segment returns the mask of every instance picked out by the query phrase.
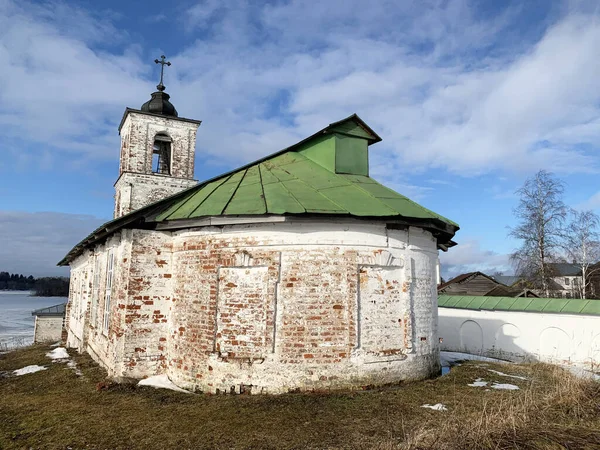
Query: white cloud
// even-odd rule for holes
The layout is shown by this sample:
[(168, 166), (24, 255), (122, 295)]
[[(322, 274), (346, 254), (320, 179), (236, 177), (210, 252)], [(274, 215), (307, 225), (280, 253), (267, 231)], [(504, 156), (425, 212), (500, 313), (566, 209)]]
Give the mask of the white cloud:
[[(204, 120), (199, 136), (199, 156), (238, 163), (259, 157), (285, 146), (352, 112), (359, 112), (385, 139), (373, 149), (374, 164), (389, 166), (395, 177), (436, 167), (465, 175), (493, 170), (530, 171), (545, 167), (558, 172), (589, 172), (598, 170), (598, 157), (583, 150), (582, 143), (597, 146), (600, 139), (600, 78), (596, 77), (600, 64), (594, 52), (600, 43), (600, 25), (594, 15), (580, 15), (583, 6), (571, 2), (564, 15), (537, 41), (519, 38), (509, 27), (522, 11), (508, 7), (495, 16), (483, 19), (469, 1), (377, 2), (364, 9), (358, 1), (307, 2), (299, 0), (258, 7), (246, 2), (217, 2), (208, 0), (197, 3), (180, 16), (190, 32), (201, 28), (204, 37), (169, 58), (175, 64), (167, 73), (167, 87), (181, 115)], [(0, 95), (0, 125), (12, 140), (26, 135), (28, 140), (47, 143), (74, 158), (116, 157), (118, 141), (114, 131), (125, 105), (137, 107), (146, 100), (154, 85), (145, 78), (155, 69), (140, 59), (141, 49), (133, 44), (120, 55), (97, 49), (95, 44), (102, 39), (125, 43), (126, 33), (117, 31), (110, 21), (60, 3), (41, 6), (2, 0), (6, 12), (0, 15), (0, 59), (9, 63), (0, 66), (5, 88)], [(382, 181), (397, 182), (393, 176)]]
[(459, 245), (448, 250), (448, 252), (440, 253), (440, 261), (442, 272), (442, 276), (447, 280), (460, 274), (469, 272), (480, 271), (490, 275), (498, 271), (508, 274), (513, 272), (509, 259), (509, 255), (505, 254), (501, 254), (488, 250), (483, 249), (479, 240), (473, 238), (469, 239), (462, 238)]

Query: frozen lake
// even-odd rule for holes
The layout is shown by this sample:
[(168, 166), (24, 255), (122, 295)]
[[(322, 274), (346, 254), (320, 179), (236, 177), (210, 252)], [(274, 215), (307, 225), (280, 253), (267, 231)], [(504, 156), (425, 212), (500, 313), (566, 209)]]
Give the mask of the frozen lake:
[(16, 344), (23, 345), (28, 345), (33, 342), (34, 322), (34, 317), (30, 314), (34, 310), (63, 303), (67, 301), (67, 297), (36, 297), (30, 296), (30, 291), (0, 291), (0, 347), (7, 343), (10, 347)]

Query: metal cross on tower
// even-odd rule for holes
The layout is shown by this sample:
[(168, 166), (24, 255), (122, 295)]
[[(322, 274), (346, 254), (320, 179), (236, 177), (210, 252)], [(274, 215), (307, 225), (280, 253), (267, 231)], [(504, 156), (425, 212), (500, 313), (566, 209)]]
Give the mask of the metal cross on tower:
[(163, 82), (164, 67), (165, 65), (170, 66), (172, 62), (165, 61), (166, 58), (165, 55), (161, 55), (161, 60), (155, 59), (154, 63), (159, 64), (161, 64), (161, 75), (160, 82), (157, 86), (158, 91), (164, 91), (165, 89)]

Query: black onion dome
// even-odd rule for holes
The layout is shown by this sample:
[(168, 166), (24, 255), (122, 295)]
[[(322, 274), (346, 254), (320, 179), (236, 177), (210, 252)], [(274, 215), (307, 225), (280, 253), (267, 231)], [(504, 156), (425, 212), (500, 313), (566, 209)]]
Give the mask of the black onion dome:
[(168, 116), (178, 117), (178, 113), (173, 104), (169, 102), (170, 97), (167, 93), (160, 89), (161, 85), (158, 85), (159, 91), (155, 92), (151, 94), (151, 99), (142, 105), (141, 111), (146, 112)]

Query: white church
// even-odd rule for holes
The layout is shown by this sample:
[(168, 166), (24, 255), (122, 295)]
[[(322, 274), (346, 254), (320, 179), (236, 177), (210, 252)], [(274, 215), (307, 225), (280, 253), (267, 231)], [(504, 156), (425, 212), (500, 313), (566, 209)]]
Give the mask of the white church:
[(438, 251), (451, 248), (458, 225), (380, 184), (369, 176), (369, 147), (382, 139), (356, 115), (332, 123), (303, 140), (264, 158), (200, 183), (194, 179), (196, 137), (201, 121), (179, 117), (165, 90), (162, 80), (149, 100), (139, 109), (126, 109), (119, 127), (121, 141), (119, 175), (115, 184), (114, 219), (99, 227), (74, 247), (59, 264), (71, 267), (71, 287), (66, 315), (69, 347), (88, 353), (114, 377), (141, 378), (164, 373), (179, 387), (198, 392), (277, 393), (299, 390), (353, 388), (435, 376), (440, 371), (437, 320)]

